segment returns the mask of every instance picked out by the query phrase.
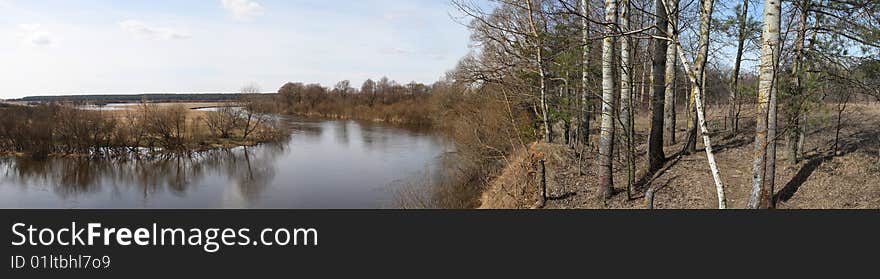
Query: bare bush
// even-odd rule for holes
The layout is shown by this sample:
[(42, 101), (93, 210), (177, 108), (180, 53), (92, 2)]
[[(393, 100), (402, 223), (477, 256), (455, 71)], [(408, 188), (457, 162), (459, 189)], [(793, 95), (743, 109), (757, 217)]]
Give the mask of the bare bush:
[(149, 104), (143, 103), (141, 107), (145, 129), (148, 135), (158, 140), (164, 148), (174, 149), (183, 147), (184, 133), (187, 128), (187, 109), (181, 105), (176, 105), (165, 108), (155, 104)]
[(204, 120), (209, 130), (214, 136), (226, 139), (231, 137), (233, 130), (236, 129), (241, 121), (241, 110), (231, 107), (221, 107), (216, 111), (208, 112)]

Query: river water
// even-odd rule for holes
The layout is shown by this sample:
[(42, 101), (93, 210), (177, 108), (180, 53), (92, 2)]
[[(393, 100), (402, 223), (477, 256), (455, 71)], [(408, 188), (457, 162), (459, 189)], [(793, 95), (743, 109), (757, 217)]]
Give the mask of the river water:
[(254, 208), (309, 209), (349, 209), (394, 208), (401, 193), (429, 192), (430, 181), (442, 175), (442, 156), (451, 150), (450, 145), (430, 132), (351, 121), (313, 120), (293, 118), (283, 120), (293, 132), (289, 140), (246, 148), (207, 151), (185, 156), (171, 155), (118, 159), (58, 158), (38, 161), (22, 158), (0, 158), (0, 208), (170, 208), (181, 209)]

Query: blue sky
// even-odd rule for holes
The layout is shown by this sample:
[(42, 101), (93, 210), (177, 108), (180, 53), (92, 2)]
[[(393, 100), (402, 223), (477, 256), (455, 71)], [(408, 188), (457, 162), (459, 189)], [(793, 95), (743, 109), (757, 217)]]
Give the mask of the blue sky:
[(338, 80), (349, 79), (358, 85), (365, 79), (386, 76), (402, 82), (415, 81), (428, 83), (436, 80), (453, 67), (468, 50), (469, 32), (451, 19), (449, 2), (440, 0), (369, 0), (347, 1), (315, 0), (133, 0), (120, 1), (98, 0), (0, 0), (0, 98), (14, 98), (28, 95), (102, 93), (183, 92), (234, 92), (245, 84), (256, 83), (266, 92), (274, 91), (287, 81), (315, 82), (330, 86)]

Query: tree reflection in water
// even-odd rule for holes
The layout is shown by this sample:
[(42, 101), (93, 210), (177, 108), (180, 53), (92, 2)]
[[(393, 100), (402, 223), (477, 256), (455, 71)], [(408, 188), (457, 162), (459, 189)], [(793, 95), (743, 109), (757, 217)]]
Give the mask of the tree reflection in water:
[(139, 187), (145, 201), (157, 193), (166, 191), (176, 196), (184, 197), (207, 175), (224, 175), (237, 189), (238, 195), (247, 200), (257, 199), (276, 175), (275, 162), (285, 151), (285, 145), (280, 143), (263, 144), (257, 148), (240, 148), (216, 150), (183, 154), (142, 155), (113, 158), (92, 158), (86, 157), (52, 158), (44, 160), (36, 160), (25, 158), (12, 158), (0, 159), (0, 170), (7, 181), (22, 187), (33, 185), (48, 185), (54, 193), (66, 199), (75, 198), (79, 195), (110, 191), (119, 193), (122, 187)]

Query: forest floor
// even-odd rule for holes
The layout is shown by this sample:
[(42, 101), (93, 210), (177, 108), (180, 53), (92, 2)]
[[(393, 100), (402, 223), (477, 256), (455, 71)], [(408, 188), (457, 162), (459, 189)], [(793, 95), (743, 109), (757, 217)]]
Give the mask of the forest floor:
[[(658, 188), (654, 202), (654, 209), (710, 209), (719, 207), (713, 179), (708, 166), (705, 151), (700, 137), (697, 153), (668, 161), (670, 166), (647, 185), (644, 175), (647, 119), (638, 119), (637, 136), (637, 165), (636, 185), (629, 198), (626, 192), (627, 173), (623, 155), (616, 157), (614, 175), (615, 196), (605, 202), (597, 198), (598, 189), (596, 176), (595, 147), (580, 161), (572, 147), (555, 144), (533, 144), (528, 151), (514, 156), (504, 173), (493, 181), (483, 195), (481, 208), (605, 209), (645, 209), (644, 192), (648, 187)], [(777, 148), (777, 167), (775, 193), (778, 209), (880, 209), (880, 104), (851, 104), (843, 114), (838, 149), (834, 151), (837, 117), (834, 105), (814, 113), (810, 117), (803, 161), (796, 164), (786, 160), (786, 142), (782, 136)], [(729, 208), (746, 208), (751, 190), (754, 131), (754, 121), (742, 121), (740, 133), (734, 137), (722, 130), (722, 121), (712, 122), (712, 129), (718, 131), (712, 139), (717, 161), (724, 184)], [(540, 203), (540, 159), (545, 161), (548, 199), (542, 207)], [(666, 147), (667, 157), (672, 157), (681, 151), (685, 130), (679, 129), (679, 144)], [(743, 115), (743, 119), (753, 119), (752, 115)], [(686, 127), (682, 121), (678, 127)], [(715, 112), (715, 118), (722, 114)]]

